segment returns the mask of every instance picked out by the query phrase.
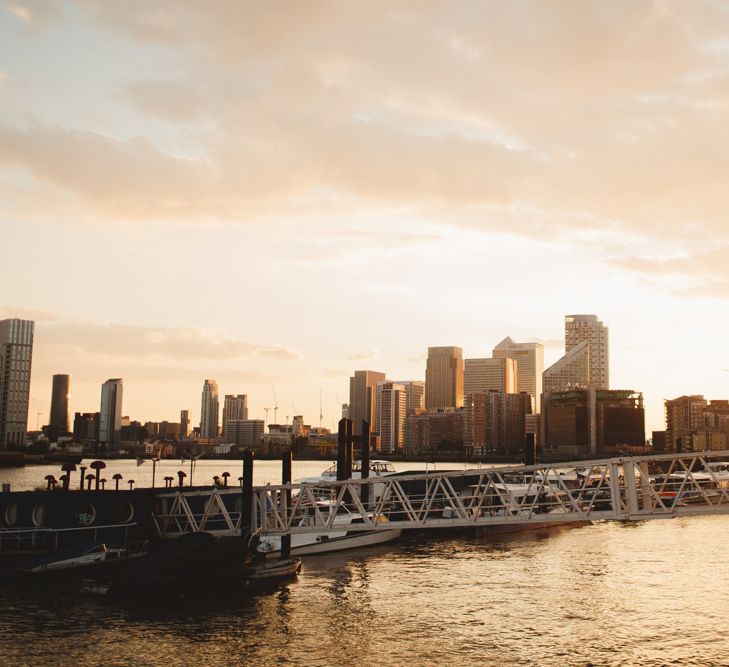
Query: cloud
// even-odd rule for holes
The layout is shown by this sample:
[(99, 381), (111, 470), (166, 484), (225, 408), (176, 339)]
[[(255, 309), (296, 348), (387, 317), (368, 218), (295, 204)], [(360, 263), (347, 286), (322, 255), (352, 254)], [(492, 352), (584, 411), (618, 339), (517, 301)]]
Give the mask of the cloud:
[(37, 322), (52, 322), (62, 319), (60, 314), (44, 310), (10, 306), (0, 306), (0, 319), (15, 318), (33, 320)]
[(647, 281), (660, 285), (675, 295), (694, 298), (698, 295), (709, 297), (729, 298), (729, 272), (727, 268), (727, 259), (729, 255), (729, 246), (721, 246), (712, 250), (683, 252), (679, 255), (670, 257), (643, 257), (635, 256), (612, 259), (612, 264), (620, 268), (637, 274)]
[(534, 338), (536, 339), (532, 339), (532, 342), (538, 342), (542, 344), (546, 350), (550, 350), (548, 349), (562, 350), (564, 349), (565, 343), (564, 339), (538, 339)]
[(375, 360), (380, 358), (380, 352), (377, 348), (373, 348), (368, 352), (358, 353), (351, 355), (347, 357), (348, 360), (357, 361), (364, 361)]
[(301, 357), (297, 352), (278, 345), (264, 345), (239, 340), (227, 335), (217, 335), (203, 330), (191, 328), (158, 328), (119, 324), (104, 325), (74, 322), (61, 322), (40, 326), (35, 334), (39, 343), (88, 355), (136, 359), (142, 357), (158, 356), (181, 362), (188, 361), (198, 361), (215, 362), (265, 358), (283, 361), (297, 360)]
[(729, 141), (725, 120), (729, 102), (729, 79), (722, 42), (729, 29), (729, 14), (710, 0), (692, 3), (568, 0), (557, 5), (550, 3), (385, 3), (200, 3), (175, 0), (114, 2), (79, 3), (97, 24), (175, 62), (175, 75), (139, 72), (136, 79), (114, 82), (131, 115), (141, 113), (180, 131), (181, 139), (160, 145), (153, 134), (126, 140), (41, 120), (0, 129), (0, 152), (6, 165), (24, 168), (36, 179), (38, 192), (17, 204), (53, 217), (49, 191), (73, 197), (77, 207), (107, 221), (135, 218), (209, 221), (300, 220), (335, 211), (346, 231), (352, 212), (392, 210), (444, 227), (459, 226), (585, 244), (588, 234), (639, 235), (648, 240), (668, 237), (685, 244), (698, 234), (729, 242), (729, 192), (722, 178)]
[(7, 11), (25, 24), (26, 28), (33, 29), (43, 26), (58, 16), (58, 4), (52, 1), (44, 0), (24, 0), (17, 2), (4, 2), (4, 6)]

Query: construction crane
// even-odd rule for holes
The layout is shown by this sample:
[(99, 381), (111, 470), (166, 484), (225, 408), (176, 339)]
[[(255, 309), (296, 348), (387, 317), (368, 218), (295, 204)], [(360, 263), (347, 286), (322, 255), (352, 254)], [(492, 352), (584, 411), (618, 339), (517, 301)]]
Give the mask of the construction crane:
[(268, 424), (268, 414), (270, 410), (270, 408), (268, 407), (264, 407), (265, 416), (264, 427)]
[(319, 424), (320, 430), (322, 427), (323, 418), (322, 399), (322, 393), (320, 388), (320, 407)]
[(276, 396), (275, 385), (272, 385), (273, 397), (274, 403), (273, 407), (274, 413), (274, 423), (278, 424), (277, 416), (278, 408), (278, 404)]

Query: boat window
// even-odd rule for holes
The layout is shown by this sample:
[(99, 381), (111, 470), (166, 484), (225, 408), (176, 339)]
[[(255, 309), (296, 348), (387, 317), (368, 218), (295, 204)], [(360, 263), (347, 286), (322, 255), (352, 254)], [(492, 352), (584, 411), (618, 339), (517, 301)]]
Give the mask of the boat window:
[(32, 513), (32, 521), (35, 527), (41, 528), (45, 526), (46, 524), (47, 509), (45, 504), (40, 503), (35, 506)]
[(79, 526), (89, 526), (93, 524), (96, 517), (96, 511), (94, 507), (91, 503), (82, 503), (76, 510), (76, 518)]
[(129, 523), (133, 520), (135, 512), (134, 511), (134, 507), (130, 502), (123, 501), (117, 506), (116, 516), (118, 523)]
[(6, 506), (3, 516), (4, 524), (9, 527), (15, 526), (17, 522), (18, 516), (18, 507), (17, 503), (13, 502)]

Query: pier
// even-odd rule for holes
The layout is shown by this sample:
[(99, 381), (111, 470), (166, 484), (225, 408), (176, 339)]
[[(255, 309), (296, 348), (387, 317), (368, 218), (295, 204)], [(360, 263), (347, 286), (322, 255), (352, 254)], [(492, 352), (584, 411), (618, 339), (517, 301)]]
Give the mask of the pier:
[[(531, 525), (597, 521), (639, 521), (677, 517), (729, 513), (729, 475), (717, 462), (729, 461), (729, 451), (680, 454), (668, 454), (563, 463), (447, 471), (304, 483), (292, 483), (252, 488), (250, 526), (261, 533), (287, 535), (333, 530), (336, 514), (326, 508), (340, 505), (361, 516), (361, 521), (348, 525), (348, 530), (487, 528), (491, 526), (522, 524)], [(205, 530), (218, 535), (239, 533), (241, 527), (241, 488), (170, 490), (158, 493), (152, 514), (159, 535), (172, 535)]]

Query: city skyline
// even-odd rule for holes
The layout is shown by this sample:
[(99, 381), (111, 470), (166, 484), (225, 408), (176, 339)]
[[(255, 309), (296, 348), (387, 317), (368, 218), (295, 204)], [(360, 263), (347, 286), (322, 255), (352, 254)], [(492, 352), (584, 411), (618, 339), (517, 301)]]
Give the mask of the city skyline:
[(546, 368), (562, 356), (564, 313), (596, 313), (611, 328), (611, 385), (643, 391), (648, 429), (663, 422), (663, 399), (688, 394), (729, 395), (729, 360), (710, 343), (728, 324), (729, 276), (722, 260), (729, 241), (728, 196), (720, 166), (729, 144), (724, 122), (725, 10), (711, 1), (674, 6), (657, 3), (498, 4), (452, 12), (436, 5), (398, 5), (390, 11), (349, 4), (341, 7), (164, 5), (158, 15), (137, 6), (16, 1), (0, 7), (0, 216), (4, 251), (0, 269), (0, 318), (33, 319), (38, 330), (28, 425), (47, 419), (53, 374), (72, 375), (72, 410), (96, 410), (98, 385), (110, 376), (125, 378), (125, 412), (168, 421), (187, 408), (196, 424), (200, 382), (216, 377), (223, 393), (247, 393), (252, 416), (263, 416), (275, 384), (281, 417), (301, 412), (318, 422), (320, 390), (327, 425), (336, 420), (347, 395), (347, 380), (358, 367), (387, 370), (388, 377), (421, 378), (427, 346), (459, 346), (468, 358), (485, 358), (505, 335), (519, 341), (544, 340)]
[[(36, 423), (43, 425), (48, 423), (47, 414), (50, 410), (52, 377), (48, 379), (48, 394), (46, 398), (47, 406), (45, 411), (38, 410), (36, 413), (33, 409), (39, 403), (34, 397), (40, 393), (35, 385), (43, 382), (45, 378), (39, 378), (36, 373), (35, 361), (39, 354), (37, 335), (33, 353), (34, 363), (31, 377), (30, 408), (28, 412), (28, 431), (36, 430)], [(295, 411), (295, 403), (290, 404), (290, 410), (286, 411), (284, 405), (279, 405), (278, 424), (290, 423), (294, 415), (303, 415), (307, 422), (313, 424), (318, 423), (318, 395), (316, 405), (311, 401), (304, 402), (295, 394), (290, 394), (293, 400), (298, 401), (299, 405), (309, 405), (309, 409)], [(246, 398), (251, 397), (251, 419), (261, 419), (268, 423), (273, 423), (273, 408), (275, 401), (273, 397), (278, 387), (272, 384), (269, 388), (273, 396), (269, 400), (264, 399), (248, 392)], [(180, 407), (172, 407), (172, 416), (163, 411), (154, 414), (153, 410), (137, 412), (127, 407), (127, 394), (129, 387), (125, 384), (125, 394), (124, 415), (136, 419), (155, 421), (175, 421), (175, 414), (179, 414)], [(98, 383), (91, 382), (92, 386), (89, 392), (85, 392), (85, 400), (90, 400), (90, 404), (79, 405), (72, 397), (76, 388), (74, 382), (69, 399), (69, 415), (78, 412), (92, 412), (98, 409)], [(650, 410), (646, 409), (646, 434), (649, 438), (651, 430), (662, 430), (665, 426), (665, 413), (664, 398), (661, 398), (656, 410), (651, 414)], [(323, 424), (334, 430), (341, 415), (341, 403), (336, 401), (343, 396), (348, 397), (347, 391), (342, 390), (335, 393), (334, 398), (336, 405), (331, 406), (331, 417), (325, 416)], [(554, 359), (555, 363), (563, 358), (564, 354), (557, 348), (556, 343), (564, 345), (566, 341), (546, 341), (542, 340), (533, 341), (539, 344), (546, 344), (549, 354), (545, 353), (547, 359)], [(198, 399), (191, 398), (189, 402), (190, 408), (181, 408), (189, 412), (191, 425), (199, 425), (201, 416), (200, 412), (196, 410), (196, 400), (199, 405), (199, 387), (200, 379), (190, 383), (196, 386), (198, 393)], [(680, 390), (668, 398), (694, 393), (707, 395), (708, 399), (721, 400), (724, 395), (720, 394), (714, 395), (702, 389), (694, 391)], [(423, 356), (421, 377), (415, 376), (406, 381), (393, 381), (398, 383), (407, 382), (424, 382), (426, 370), (427, 351)], [(221, 396), (229, 391), (239, 392), (239, 387), (232, 388), (224, 386), (220, 391)], [(223, 403), (219, 407), (219, 420), (222, 425)], [(623, 385), (613, 384), (614, 389), (626, 389)], [(393, 374), (388, 370), (383, 372), (389, 379)], [(629, 388), (641, 391), (640, 384)], [(545, 371), (551, 370), (545, 361)], [(486, 344), (485, 349), (491, 349), (490, 344)], [(465, 350), (462, 357), (467, 358)], [(613, 361), (611, 355), (610, 363), (612, 367)], [(264, 395), (267, 387), (263, 387)], [(368, 368), (367, 372), (374, 372)], [(37, 322), (34, 330), (37, 331)], [(407, 361), (412, 364), (412, 359)], [(349, 373), (355, 373), (354, 369)], [(38, 397), (42, 401), (44, 397)]]

